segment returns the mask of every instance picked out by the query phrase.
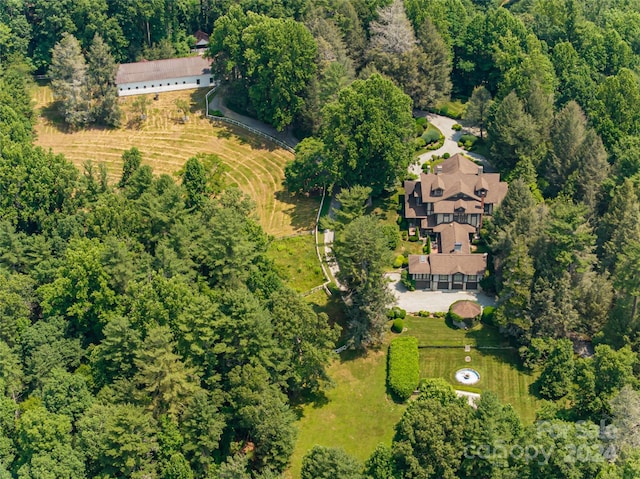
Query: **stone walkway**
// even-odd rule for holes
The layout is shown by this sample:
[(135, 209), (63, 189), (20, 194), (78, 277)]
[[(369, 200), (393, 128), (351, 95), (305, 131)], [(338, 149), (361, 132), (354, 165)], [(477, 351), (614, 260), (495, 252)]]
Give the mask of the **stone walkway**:
[(477, 403), (480, 399), (481, 395), (480, 394), (463, 391), (459, 390), (455, 390), (457, 396), (460, 397), (466, 397), (470, 406), (474, 408), (477, 408)]

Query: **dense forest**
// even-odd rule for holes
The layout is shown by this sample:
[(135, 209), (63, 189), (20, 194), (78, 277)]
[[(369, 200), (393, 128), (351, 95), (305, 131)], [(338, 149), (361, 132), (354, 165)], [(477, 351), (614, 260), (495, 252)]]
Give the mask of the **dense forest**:
[[(384, 197), (405, 179), (414, 154), (412, 110), (436, 109), (451, 97), (466, 102), (465, 122), (479, 130), (490, 161), (509, 182), (509, 193), (480, 236), (492, 259), (482, 288), (497, 295), (498, 305), (490, 321), (519, 348), (523, 367), (539, 372), (536, 394), (545, 399), (536, 426), (523, 425), (512, 409), (487, 393), (473, 410), (442, 381), (427, 381), (396, 427), (392, 446), (381, 445), (364, 465), (334, 448), (315, 447), (304, 458), (302, 478), (639, 478), (640, 353), (640, 1), (630, 0), (243, 0), (4, 0), (0, 5), (0, 425), (0, 478), (277, 478), (286, 470), (296, 439), (295, 408), (328, 387), (326, 369), (341, 328), (284, 285), (265, 253), (270, 240), (256, 221), (251, 199), (221, 181), (214, 156), (187, 158), (179, 179), (154, 173), (135, 148), (123, 153), (124, 168), (117, 184), (110, 184), (104, 165), (87, 162), (81, 172), (63, 157), (34, 146), (36, 117), (29, 96), (32, 74), (47, 74), (59, 81), (66, 122), (78, 128), (93, 120), (116, 126), (107, 102), (116, 62), (189, 55), (196, 29), (212, 33), (208, 54), (231, 107), (304, 138), (286, 172), (286, 186), (297, 195), (337, 184), (343, 209), (332, 225), (337, 234), (335, 252), (348, 293), (346, 330), (354, 348), (374, 348), (384, 335), (390, 299), (383, 276), (385, 261), (399, 233), (383, 228), (363, 205), (368, 196)], [(549, 458), (499, 453), (533, 444), (555, 452)], [(577, 343), (594, 345), (593, 355), (574, 355)], [(79, 91), (64, 89), (83, 73)], [(69, 103), (81, 91), (88, 102)]]

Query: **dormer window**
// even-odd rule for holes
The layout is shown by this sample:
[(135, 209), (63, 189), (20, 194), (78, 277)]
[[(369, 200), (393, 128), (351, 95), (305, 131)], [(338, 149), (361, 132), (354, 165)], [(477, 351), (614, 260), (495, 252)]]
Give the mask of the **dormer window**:
[(478, 197), (479, 196), (486, 196), (488, 190), (484, 188), (481, 188), (477, 190)]
[(442, 196), (443, 194), (443, 189), (439, 188), (436, 188), (432, 190), (432, 195), (435, 196)]

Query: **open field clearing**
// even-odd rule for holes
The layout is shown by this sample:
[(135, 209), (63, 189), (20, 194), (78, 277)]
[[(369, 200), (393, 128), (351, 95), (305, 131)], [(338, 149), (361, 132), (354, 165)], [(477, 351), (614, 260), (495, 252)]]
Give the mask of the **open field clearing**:
[(331, 447), (342, 447), (346, 452), (365, 462), (380, 441), (390, 445), (395, 432), (394, 427), (399, 420), (406, 406), (395, 402), (387, 396), (386, 383), (386, 345), (379, 351), (373, 351), (362, 357), (354, 357), (354, 352), (346, 351), (329, 367), (328, 373), (335, 383), (335, 387), (326, 391), (326, 400), (305, 405), (302, 409), (302, 416), (298, 424), (299, 430), (298, 438), (291, 461), (291, 465), (285, 477), (290, 478), (299, 478), (304, 454), (315, 445)]
[(269, 258), (273, 260), (281, 276), (287, 285), (298, 292), (303, 293), (323, 284), (324, 278), (319, 260), (316, 253), (315, 244), (315, 235), (309, 234), (277, 239), (270, 244), (267, 254)]
[[(257, 204), (257, 214), (266, 233), (279, 237), (311, 229), (320, 199), (293, 198), (283, 189), (284, 165), (294, 157), (291, 153), (261, 139), (248, 135), (242, 130), (214, 124), (203, 116), (205, 89), (162, 93), (156, 101), (150, 94), (146, 122), (137, 122), (138, 115), (132, 111), (132, 104), (137, 96), (120, 99), (125, 117), (119, 129), (92, 127), (78, 131), (69, 131), (61, 122), (53, 103), (52, 93), (48, 86), (37, 86), (33, 93), (39, 118), (37, 129), (37, 144), (62, 154), (79, 167), (87, 160), (106, 163), (112, 181), (119, 179), (122, 165), (121, 156), (124, 151), (135, 146), (142, 152), (144, 164), (152, 166), (156, 174), (166, 173), (173, 174), (180, 169), (187, 159), (199, 153), (217, 154), (228, 168), (228, 183), (237, 186), (252, 197)], [(188, 121), (184, 124), (175, 103), (178, 98), (190, 102), (191, 112)]]

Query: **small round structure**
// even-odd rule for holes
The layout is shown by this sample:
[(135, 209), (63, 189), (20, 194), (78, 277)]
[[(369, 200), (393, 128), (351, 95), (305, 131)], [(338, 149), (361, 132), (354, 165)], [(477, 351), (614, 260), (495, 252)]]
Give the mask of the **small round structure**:
[(465, 362), (471, 362), (471, 357), (469, 356), (465, 356)]
[(450, 311), (458, 316), (463, 319), (473, 319), (478, 317), (482, 313), (482, 309), (479, 303), (474, 301), (464, 300), (460, 300), (450, 306)]
[(477, 383), (480, 379), (480, 374), (476, 370), (469, 368), (464, 368), (459, 370), (455, 374), (455, 378), (459, 383), (467, 385), (472, 385)]

